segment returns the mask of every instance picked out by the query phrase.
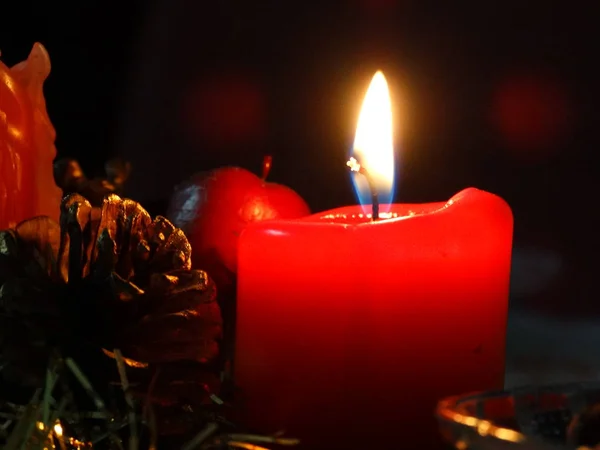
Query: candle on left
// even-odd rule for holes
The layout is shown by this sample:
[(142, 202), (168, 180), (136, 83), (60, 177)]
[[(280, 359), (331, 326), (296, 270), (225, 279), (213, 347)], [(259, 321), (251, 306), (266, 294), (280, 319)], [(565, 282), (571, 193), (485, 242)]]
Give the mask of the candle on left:
[(40, 44), (36, 42), (26, 60), (10, 68), (0, 61), (0, 230), (9, 227), (23, 220), (38, 215), (48, 215), (57, 221), (61, 196), (61, 190), (54, 184), (52, 163), (57, 151), (54, 145), (56, 133), (47, 113), (43, 91), (43, 84), (50, 72), (50, 60), (46, 49)]

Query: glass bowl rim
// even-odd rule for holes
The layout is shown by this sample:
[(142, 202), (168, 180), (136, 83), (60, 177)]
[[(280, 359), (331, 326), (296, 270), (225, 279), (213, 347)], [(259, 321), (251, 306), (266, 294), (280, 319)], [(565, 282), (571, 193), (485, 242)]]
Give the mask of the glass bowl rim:
[(468, 403), (474, 400), (484, 400), (529, 394), (558, 393), (562, 392), (566, 394), (588, 390), (600, 391), (600, 381), (585, 381), (581, 382), (562, 383), (539, 385), (527, 385), (501, 390), (474, 392), (447, 397), (439, 401), (435, 410), (435, 415), (438, 420), (447, 424), (453, 423), (471, 430), (474, 434), (499, 440), (507, 443), (524, 445), (528, 443), (535, 444), (535, 449), (570, 449), (570, 446), (551, 443), (535, 436), (527, 435), (519, 431), (499, 425), (495, 425), (492, 420), (479, 417), (463, 408), (459, 405)]

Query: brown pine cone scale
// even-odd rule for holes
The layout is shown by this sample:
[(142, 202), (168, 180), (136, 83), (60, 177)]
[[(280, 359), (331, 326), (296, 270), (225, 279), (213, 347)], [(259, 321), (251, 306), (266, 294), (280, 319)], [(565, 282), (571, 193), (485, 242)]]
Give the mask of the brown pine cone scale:
[[(204, 271), (191, 269), (191, 247), (183, 232), (163, 217), (152, 218), (138, 203), (112, 195), (107, 196), (100, 208), (93, 208), (81, 195), (73, 194), (63, 199), (59, 224), (46, 217), (38, 217), (22, 222), (15, 229), (0, 231), (0, 366), (7, 368), (0, 375), (29, 375), (21, 378), (31, 385), (43, 378), (51, 348), (67, 343), (71, 346), (82, 342), (92, 348), (121, 349), (125, 357), (145, 363), (159, 363), (186, 360), (209, 364), (217, 356), (222, 330), (222, 321), (213, 281)], [(26, 359), (36, 358), (30, 365)]]

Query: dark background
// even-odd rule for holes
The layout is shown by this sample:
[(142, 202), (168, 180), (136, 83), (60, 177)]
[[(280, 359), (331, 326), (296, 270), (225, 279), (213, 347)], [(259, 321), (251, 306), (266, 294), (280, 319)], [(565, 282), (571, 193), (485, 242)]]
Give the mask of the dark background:
[(134, 1), (22, 2), (2, 6), (0, 17), (0, 46), (4, 63), (11, 65), (25, 58), (35, 40), (45, 44), (54, 65), (45, 90), (49, 114), (56, 127), (58, 154), (78, 158), (89, 176), (102, 173), (104, 160), (118, 154), (132, 161), (134, 169), (127, 193), (160, 213), (174, 185), (195, 172), (225, 165), (239, 165), (258, 172), (263, 154), (275, 157), (271, 178), (297, 190), (316, 211), (355, 202), (345, 163), (362, 98), (373, 73), (379, 68), (386, 74), (393, 96), (399, 166), (396, 200), (403, 202), (440, 201), (471, 185), (499, 194), (509, 202), (515, 213), (515, 241), (512, 304), (562, 316), (600, 313), (600, 300), (597, 294), (598, 222), (596, 217), (599, 85), (597, 23), (600, 8), (592, 2), (476, 1), (355, 0), (340, 2), (138, 0)]

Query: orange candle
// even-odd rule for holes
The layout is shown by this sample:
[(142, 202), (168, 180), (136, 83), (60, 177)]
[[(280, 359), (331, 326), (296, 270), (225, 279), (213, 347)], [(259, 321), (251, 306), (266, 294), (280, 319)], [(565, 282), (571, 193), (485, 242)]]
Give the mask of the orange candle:
[(55, 131), (47, 115), (43, 90), (43, 84), (50, 72), (50, 60), (47, 52), (41, 44), (36, 43), (27, 59), (10, 69), (0, 61), (0, 230), (9, 227), (23, 220), (36, 215), (47, 215), (58, 220), (61, 191), (54, 183), (52, 162), (56, 154), (55, 143)]
[[(467, 391), (502, 388), (513, 221), (510, 208), (500, 197), (471, 187), (459, 193), (445, 203), (381, 205), (380, 219), (375, 221), (358, 206), (340, 208), (295, 220), (278, 220), (250, 224), (239, 238), (237, 335), (235, 377), (240, 390), (244, 423), (266, 433), (284, 429), (303, 440), (307, 448), (430, 448), (439, 439), (433, 414), (436, 403), (442, 397)], [(364, 104), (357, 132), (354, 156), (370, 170), (374, 190), (393, 183), (393, 163), (391, 113), (385, 80), (381, 74), (375, 77)]]

